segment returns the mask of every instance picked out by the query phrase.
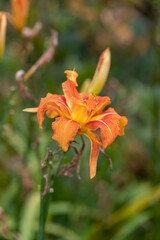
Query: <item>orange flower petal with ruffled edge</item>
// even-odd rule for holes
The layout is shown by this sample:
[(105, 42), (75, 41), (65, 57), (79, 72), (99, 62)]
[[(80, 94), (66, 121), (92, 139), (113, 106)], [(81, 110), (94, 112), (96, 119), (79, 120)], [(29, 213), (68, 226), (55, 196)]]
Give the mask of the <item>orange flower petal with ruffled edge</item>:
[(78, 85), (76, 80), (78, 76), (78, 73), (75, 71), (70, 70), (66, 70), (63, 72), (67, 74), (67, 80), (69, 80), (73, 82), (74, 82), (75, 86), (79, 86)]
[(39, 124), (39, 127), (42, 128), (42, 124), (44, 120), (44, 115), (45, 111), (49, 110), (51, 110), (54, 112), (48, 111), (47, 114), (48, 116), (52, 118), (58, 116), (58, 115), (62, 116), (66, 116), (66, 117), (70, 118), (70, 111), (67, 105), (66, 104), (64, 96), (59, 95), (47, 94), (48, 95), (44, 98), (41, 98), (40, 104), (38, 108), (37, 115), (38, 120)]
[(81, 93), (80, 95), (82, 99), (83, 102), (87, 105), (88, 109), (90, 109), (91, 112), (92, 110), (92, 117), (95, 113), (97, 114), (101, 113), (104, 108), (109, 104), (111, 103), (109, 97), (104, 97), (96, 96), (91, 94)]
[(58, 142), (61, 146), (63, 150), (64, 151), (66, 152), (67, 151), (69, 146), (69, 142), (73, 141), (75, 137), (77, 134), (79, 127), (80, 129), (80, 124), (72, 120), (62, 117), (58, 117), (52, 124), (52, 128), (54, 132), (52, 139), (53, 139)]
[(124, 129), (124, 128), (128, 123), (128, 119), (124, 116), (120, 118), (119, 126), (120, 128), (120, 134), (118, 135), (123, 136), (125, 134)]
[(51, 105), (47, 105), (47, 108), (46, 113), (47, 117), (52, 118), (54, 118), (58, 116), (63, 115), (61, 111), (56, 107)]
[(83, 125), (90, 120), (91, 117), (98, 113), (98, 114), (101, 113), (104, 108), (110, 103), (110, 99), (107, 97), (97, 97), (90, 94), (83, 94), (85, 93), (81, 94), (80, 95), (82, 99), (82, 100), (72, 97), (70, 97), (70, 102), (72, 106), (72, 110), (71, 113), (72, 119), (78, 122)]
[(75, 73), (77, 72), (73, 71), (66, 70), (65, 73), (67, 73), (67, 81), (63, 82), (62, 85), (63, 90), (65, 98), (67, 102), (67, 103), (71, 110), (74, 106), (74, 101), (72, 101), (72, 97), (74, 99), (76, 99), (80, 101), (82, 100), (80, 95), (76, 88), (77, 85), (78, 87), (77, 81), (76, 83), (76, 78), (78, 75), (79, 74), (75, 75)]
[(92, 179), (94, 176), (95, 178), (97, 166), (97, 160), (98, 158), (100, 145), (102, 145), (98, 136), (94, 133), (90, 131), (85, 131), (87, 132), (83, 134), (86, 135), (89, 139), (91, 143), (90, 161), (90, 178)]
[(126, 117), (122, 117), (118, 114), (117, 114), (113, 108), (109, 108), (108, 110), (101, 114), (95, 117), (89, 122), (84, 126), (92, 130), (95, 130), (99, 128), (101, 129), (101, 138), (103, 143), (103, 147), (105, 148), (111, 144), (115, 139), (118, 135), (120, 135), (124, 134), (124, 128), (128, 122), (127, 118)]
[(91, 180), (94, 176), (95, 178), (97, 167), (97, 160), (98, 158), (100, 145), (95, 142), (94, 141), (90, 139), (91, 143), (91, 147), (90, 162), (90, 178)]
[(74, 102), (70, 99), (72, 98), (76, 99), (80, 101), (81, 101), (80, 95), (77, 90), (74, 83), (72, 81), (68, 80), (64, 82), (63, 81), (62, 86), (63, 90), (65, 98), (66, 98), (67, 103), (71, 110), (72, 110), (73, 106), (74, 106), (73, 104)]
[(103, 97), (95, 96), (92, 100), (88, 100), (87, 103), (89, 105), (91, 101), (94, 102), (94, 104), (93, 102), (94, 107), (90, 115), (90, 118), (94, 116), (95, 115), (97, 115), (101, 113), (105, 107), (111, 103), (110, 98), (108, 97)]
[(12, 11), (13, 17), (13, 23), (16, 29), (20, 31), (23, 29), (26, 23), (27, 15), (28, 17), (29, 4), (29, 0), (11, 0)]

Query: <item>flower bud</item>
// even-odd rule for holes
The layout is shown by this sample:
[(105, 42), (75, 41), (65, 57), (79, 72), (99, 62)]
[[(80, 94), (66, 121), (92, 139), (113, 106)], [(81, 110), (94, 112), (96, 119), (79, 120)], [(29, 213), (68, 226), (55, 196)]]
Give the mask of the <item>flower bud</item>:
[(0, 13), (0, 62), (1, 60), (2, 59), (5, 47), (6, 30), (7, 20), (6, 22), (6, 17), (4, 13)]
[(25, 25), (26, 25), (26, 21), (28, 14), (29, 4), (29, 0), (11, 0), (12, 11), (13, 17), (13, 24), (17, 30), (21, 32)]
[(95, 73), (91, 82), (89, 86), (87, 91), (88, 93), (99, 94), (102, 89), (103, 88), (108, 76), (109, 71), (111, 62), (111, 57), (110, 50), (107, 48), (108, 49), (104, 50), (99, 59), (99, 60)]
[(91, 83), (91, 79), (87, 78), (87, 80), (86, 78), (82, 85), (80, 91), (80, 92), (84, 92), (87, 93), (88, 91), (89, 86)]

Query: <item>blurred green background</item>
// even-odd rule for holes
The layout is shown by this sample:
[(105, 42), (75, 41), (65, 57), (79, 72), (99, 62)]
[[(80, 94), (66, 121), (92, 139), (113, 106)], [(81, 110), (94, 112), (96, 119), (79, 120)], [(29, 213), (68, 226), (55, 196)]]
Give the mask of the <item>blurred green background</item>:
[[(50, 28), (56, 29), (59, 36), (59, 43), (52, 61), (38, 70), (28, 81), (26, 85), (38, 101), (48, 92), (62, 94), (61, 84), (66, 78), (63, 70), (75, 68), (79, 75), (78, 79), (79, 89), (86, 78), (92, 78), (101, 52), (106, 48), (110, 48), (112, 57), (110, 73), (106, 84), (101, 94), (109, 96), (112, 101), (111, 105), (121, 115), (126, 115), (129, 121), (123, 137), (118, 137), (113, 144), (104, 151), (112, 158), (114, 169), (110, 169), (108, 160), (100, 153), (98, 161), (97, 175), (93, 180), (89, 180), (89, 163), (90, 145), (87, 139), (85, 151), (81, 158), (80, 172), (81, 180), (77, 179), (75, 170), (73, 178), (63, 177), (56, 178), (53, 195), (46, 227), (46, 240), (135, 240), (160, 240), (160, 123), (160, 20), (160, 0), (69, 0), (32, 0), (30, 6), (27, 26), (32, 27), (38, 21), (43, 22), (43, 29), (30, 43), (30, 48), (24, 49), (21, 35), (8, 23), (7, 30), (6, 47), (3, 59), (0, 65), (0, 154), (0, 205), (3, 209), (9, 226), (8, 240), (35, 240), (38, 227), (39, 199), (39, 186), (41, 174), (40, 165), (44, 158), (48, 147), (54, 149), (56, 144), (52, 139), (51, 120), (45, 119), (43, 130), (39, 129), (35, 114), (21, 112), (24, 108), (37, 106), (34, 101), (25, 99), (18, 90), (15, 80), (15, 73), (20, 69), (28, 70), (48, 47), (50, 42)], [(10, 0), (0, 0), (0, 11), (10, 11)], [(67, 160), (71, 161), (75, 153), (71, 148), (66, 155)], [(1, 235), (0, 239), (5, 239)]]

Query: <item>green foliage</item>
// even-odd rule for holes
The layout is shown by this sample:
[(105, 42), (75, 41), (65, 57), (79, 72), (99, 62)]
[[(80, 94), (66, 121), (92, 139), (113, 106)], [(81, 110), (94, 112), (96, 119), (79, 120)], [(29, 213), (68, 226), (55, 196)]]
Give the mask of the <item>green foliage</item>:
[[(39, 201), (41, 173), (40, 166), (45, 157), (47, 148), (56, 149), (56, 143), (51, 139), (52, 135), (51, 126), (52, 120), (45, 119), (43, 130), (38, 128), (36, 115), (22, 112), (24, 108), (37, 106), (40, 98), (45, 96), (47, 92), (61, 94), (61, 84), (65, 79), (64, 70), (75, 68), (79, 75), (78, 79), (79, 89), (86, 78), (92, 78), (100, 54), (106, 47), (110, 47), (112, 59), (110, 73), (102, 94), (111, 97), (111, 105), (119, 114), (127, 116), (129, 121), (124, 137), (118, 137), (114, 143), (106, 149), (106, 153), (112, 158), (114, 168), (110, 169), (108, 160), (100, 153), (98, 161), (97, 175), (93, 180), (89, 180), (89, 165), (90, 143), (86, 138), (86, 146), (80, 164), (80, 172), (81, 180), (77, 180), (76, 169), (72, 178), (64, 177), (56, 177), (53, 194), (46, 226), (46, 240), (132, 240), (142, 240), (160, 240), (159, 226), (160, 218), (160, 188), (159, 184), (160, 174), (160, 59), (160, 1), (138, 1), (134, 0), (104, 1), (92, 0), (82, 1), (67, 0), (63, 1), (37, 0), (31, 2), (27, 26), (32, 27), (38, 21), (43, 22), (43, 28), (39, 34), (29, 42), (31, 48), (24, 48), (24, 39), (8, 24), (6, 40), (6, 47), (3, 60), (0, 64), (1, 77), (0, 82), (0, 99), (1, 105), (0, 114), (0, 205), (4, 210), (9, 230), (7, 240), (35, 240), (37, 235), (39, 216)], [(21, 69), (28, 70), (48, 47), (50, 42), (50, 28), (54, 28), (58, 32), (59, 42), (53, 60), (48, 64), (38, 69), (25, 85), (29, 88), (36, 99), (38, 103), (24, 98), (18, 89), (15, 79), (15, 73)], [(9, 1), (0, 0), (0, 10), (9, 11), (10, 7)], [(66, 155), (65, 163), (70, 162), (74, 155), (73, 149), (69, 149)], [(2, 225), (0, 221), (0, 240), (5, 238), (1, 235)], [(81, 144), (80, 137), (75, 138)]]

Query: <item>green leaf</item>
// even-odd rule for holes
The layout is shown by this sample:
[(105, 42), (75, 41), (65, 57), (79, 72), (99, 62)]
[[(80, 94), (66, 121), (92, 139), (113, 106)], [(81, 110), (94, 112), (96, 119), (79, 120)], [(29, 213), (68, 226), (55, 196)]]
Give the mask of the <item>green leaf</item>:
[(150, 217), (148, 213), (142, 213), (137, 215), (121, 227), (115, 235), (111, 240), (124, 240), (132, 234), (136, 229), (147, 221)]
[(59, 215), (63, 215), (63, 214), (75, 216), (79, 217), (90, 218), (97, 220), (101, 219), (103, 216), (103, 212), (94, 208), (89, 207), (85, 205), (81, 205), (79, 204), (73, 205), (73, 203), (62, 201), (64, 202), (53, 202), (51, 205), (49, 210), (50, 214), (55, 215), (53, 216)]
[(20, 227), (20, 231), (21, 239), (26, 240), (32, 240), (34, 236), (35, 230), (35, 223), (37, 220), (39, 212), (40, 200), (40, 193), (38, 192), (33, 192), (29, 197), (27, 201), (24, 206), (23, 212), (21, 218)]
[(5, 131), (4, 137), (8, 143), (14, 150), (15, 151), (22, 156), (23, 156), (25, 152), (27, 147), (27, 143), (26, 140), (23, 135), (19, 132), (14, 131), (8, 124), (7, 127)]
[(135, 199), (131, 202), (130, 202), (122, 207), (112, 214), (108, 220), (108, 226), (111, 226), (120, 222), (121, 221), (126, 220), (126, 219), (131, 217), (135, 215), (144, 210), (156, 202), (160, 199), (160, 185), (157, 185), (157, 186), (151, 189), (149, 193), (142, 196), (138, 199)]
[(47, 223), (46, 226), (46, 233), (53, 235), (55, 235), (59, 237), (62, 237), (67, 240), (80, 240), (79, 236), (72, 230), (63, 226), (59, 224), (53, 223)]

